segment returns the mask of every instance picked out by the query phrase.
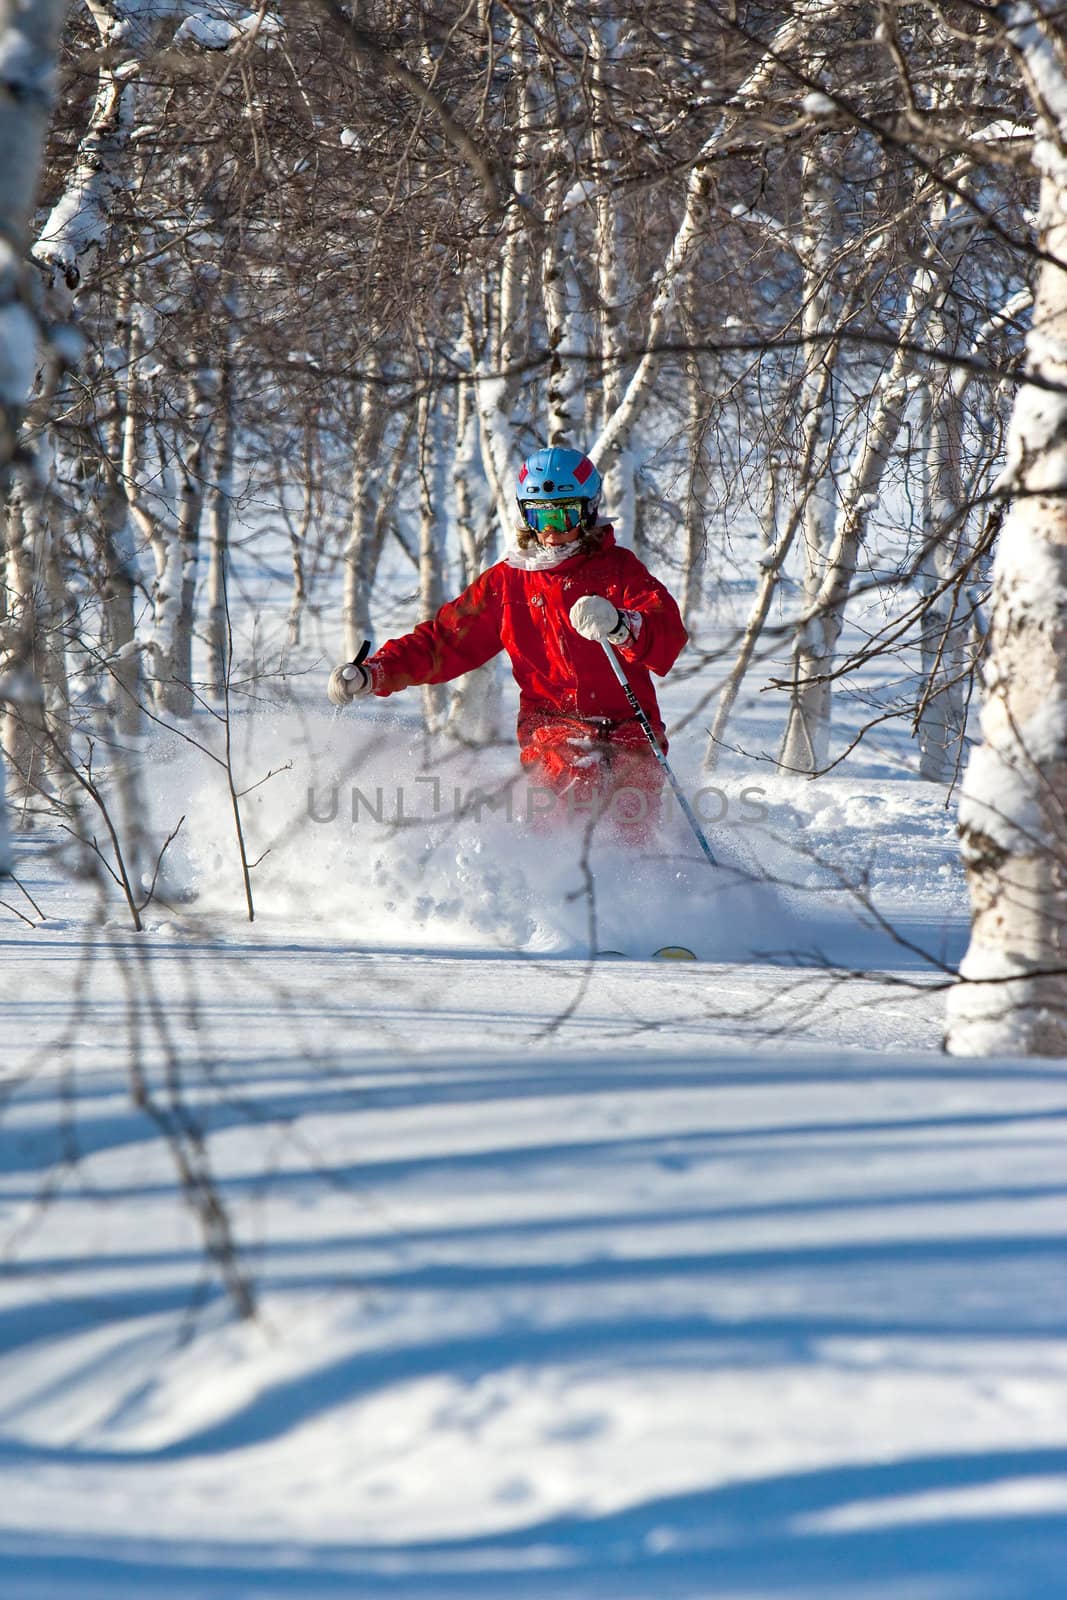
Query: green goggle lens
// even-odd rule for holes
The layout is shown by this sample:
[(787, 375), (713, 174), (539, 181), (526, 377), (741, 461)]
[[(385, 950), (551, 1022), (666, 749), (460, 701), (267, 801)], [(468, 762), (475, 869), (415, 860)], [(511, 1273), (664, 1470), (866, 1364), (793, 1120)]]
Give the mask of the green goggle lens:
[(583, 521), (584, 503), (580, 500), (551, 503), (526, 503), (523, 508), (526, 523), (537, 533), (555, 530), (560, 531), (571, 531), (581, 526)]

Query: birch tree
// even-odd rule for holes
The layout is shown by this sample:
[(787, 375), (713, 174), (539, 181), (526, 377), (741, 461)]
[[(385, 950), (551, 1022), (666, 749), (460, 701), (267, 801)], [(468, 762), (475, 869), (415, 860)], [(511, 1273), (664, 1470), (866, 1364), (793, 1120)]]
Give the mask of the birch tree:
[[(60, 0), (40, 0), (29, 8), (15, 0), (0, 0), (0, 147), (5, 153), (0, 165), (0, 505), (7, 503), (20, 427), (34, 377), (38, 331), (23, 260), (53, 96), (55, 63), (65, 6)], [(10, 637), (5, 605), (0, 663), (0, 697), (8, 702), (35, 697), (38, 691), (21, 667), (18, 642)], [(0, 872), (11, 867), (4, 778), (4, 760), (0, 754)]]
[(944, 373), (939, 381), (928, 379), (925, 401), (924, 555), (921, 582), (927, 601), (921, 626), (922, 689), (916, 724), (920, 776), (931, 782), (948, 783), (962, 754), (966, 715), (965, 654), (968, 622), (957, 586), (953, 583), (965, 545), (967, 519), (963, 467), (963, 410), (959, 389)]
[(953, 1053), (1067, 1056), (1067, 502), (1067, 50), (1060, 8), (1044, 0), (1019, 0), (1004, 12), (1007, 38), (1027, 78), (1037, 118), (1035, 160), (1040, 178), (1039, 260), (1024, 379), (1014, 405), (1002, 491), (1012, 497), (995, 564), (990, 650), (984, 676), (981, 742), (968, 764), (960, 813), (961, 836), (972, 906), (972, 935), (961, 973), (964, 982), (950, 995), (946, 1044)]
[[(940, 440), (969, 437), (971, 400), (948, 374), (982, 317), (1009, 297), (1002, 262), (956, 275), (956, 246), (970, 225), (1010, 257), (1019, 211), (996, 139), (978, 121), (1015, 105), (999, 27), (919, 5), (868, 12), (816, 0), (768, 16), (663, 0), (502, 6), (291, 0), (275, 16), (175, 1), (134, 7), (145, 27), (131, 31), (126, 0), (95, 0), (69, 24), (74, 72), (55, 129), (36, 257), (87, 338), (77, 404), (51, 407), (73, 522), (94, 529), (99, 554), (69, 578), (83, 640), (133, 723), (140, 661), (156, 662), (157, 714), (186, 714), (194, 671), (217, 689), (226, 672), (230, 505), (250, 508), (233, 537), (245, 560), (269, 564), (267, 483), (291, 535), (293, 586), (288, 649), (266, 666), (253, 613), (254, 673), (277, 669), (306, 684), (320, 617), (351, 655), (384, 610), (390, 570), (378, 557), (397, 534), (419, 569), (419, 611), (490, 561), (513, 520), (516, 462), (550, 439), (598, 452), (608, 485), (603, 504), (626, 539), (641, 536), (699, 627), (702, 591), (716, 604), (716, 578), (749, 563), (732, 668), (702, 696), (722, 690), (714, 730), (719, 739), (746, 678), (796, 623), (796, 573), (807, 583), (796, 655), (788, 763), (813, 772), (827, 753), (831, 687), (854, 668), (843, 626), (868, 528), (917, 490), (919, 457), (902, 446), (924, 387)], [(921, 595), (901, 642), (924, 648), (924, 687), (909, 677), (900, 714), (919, 718), (923, 760), (941, 710), (959, 716), (952, 595), (972, 555), (934, 532), (963, 526), (978, 470), (957, 451), (952, 476), (933, 482), (926, 527), (901, 530), (900, 563), (928, 550)], [(443, 730), (468, 738), (481, 691), (467, 683), (431, 711)], [(960, 79), (949, 132), (937, 74)], [(205, 585), (197, 552), (201, 504), (210, 561)], [(139, 567), (156, 562), (153, 618)]]

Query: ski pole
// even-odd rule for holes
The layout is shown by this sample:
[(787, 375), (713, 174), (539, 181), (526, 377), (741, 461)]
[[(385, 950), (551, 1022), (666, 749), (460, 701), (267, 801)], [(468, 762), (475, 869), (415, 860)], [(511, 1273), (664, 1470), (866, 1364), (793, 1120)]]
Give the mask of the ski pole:
[(661, 747), (647, 715), (641, 706), (621, 664), (613, 649), (606, 640), (602, 640), (603, 647), (617, 679), (625, 694), (629, 704), (651, 747), (656, 759), (663, 770), (679, 804), (710, 866), (717, 866), (717, 862), (696, 816), (673, 772)]

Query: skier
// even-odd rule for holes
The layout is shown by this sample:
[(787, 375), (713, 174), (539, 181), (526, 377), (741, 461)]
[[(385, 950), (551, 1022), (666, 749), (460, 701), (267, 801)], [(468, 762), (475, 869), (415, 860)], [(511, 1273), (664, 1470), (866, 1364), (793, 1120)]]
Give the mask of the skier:
[(605, 641), (618, 652), (637, 698), (665, 752), (668, 744), (649, 672), (662, 676), (670, 670), (688, 638), (675, 600), (632, 552), (616, 544), (612, 526), (598, 517), (602, 479), (590, 459), (573, 449), (554, 447), (536, 452), (522, 466), (515, 481), (519, 520), (515, 545), (460, 595), (408, 634), (386, 643), (363, 662), (337, 665), (329, 679), (328, 698), (338, 707), (370, 694), (384, 697), (411, 686), (444, 682), (480, 667), (504, 648), (519, 688), (519, 757), (533, 783), (573, 815), (607, 814), (630, 842), (646, 840), (658, 817), (663, 775), (601, 645)]

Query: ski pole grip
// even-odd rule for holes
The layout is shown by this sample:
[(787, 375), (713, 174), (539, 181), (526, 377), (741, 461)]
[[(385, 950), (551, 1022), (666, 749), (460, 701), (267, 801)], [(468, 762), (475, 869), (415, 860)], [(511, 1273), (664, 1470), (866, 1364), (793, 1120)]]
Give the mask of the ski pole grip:
[(365, 639), (361, 645), (356, 655), (351, 662), (345, 665), (341, 673), (342, 678), (347, 681), (352, 681), (358, 676), (367, 681), (368, 675), (362, 664), (371, 650), (371, 644), (370, 640)]

